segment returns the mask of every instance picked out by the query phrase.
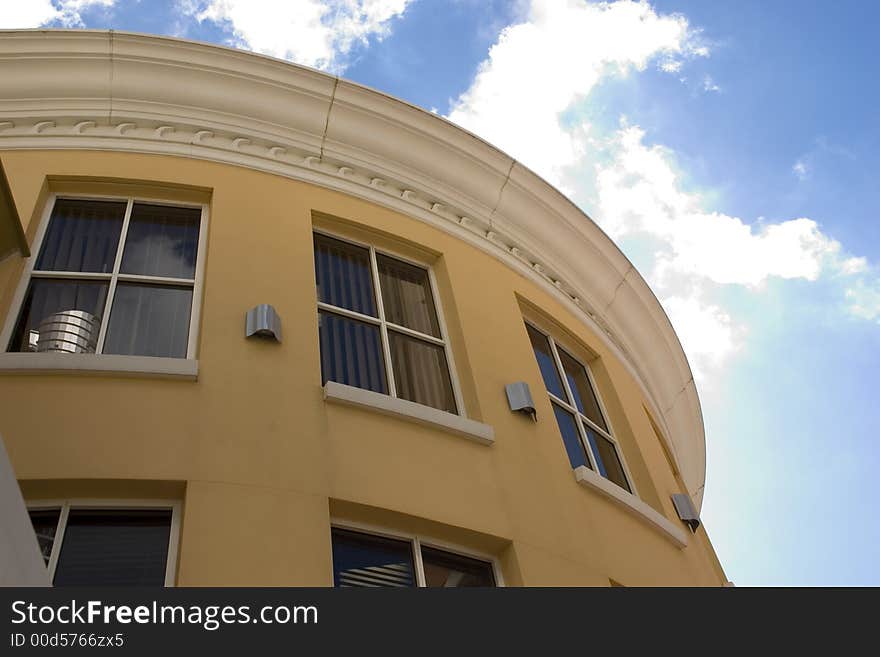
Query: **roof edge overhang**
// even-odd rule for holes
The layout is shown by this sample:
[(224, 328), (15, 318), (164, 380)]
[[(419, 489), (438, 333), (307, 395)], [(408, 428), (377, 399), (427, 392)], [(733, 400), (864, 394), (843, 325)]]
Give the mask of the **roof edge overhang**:
[(697, 505), (701, 505), (706, 465), (705, 435), (699, 399), (687, 359), (668, 317), (644, 280), (609, 237), (563, 194), (513, 158), (471, 133), (438, 116), (377, 91), (319, 71), (253, 53), (179, 39), (113, 31), (79, 30), (0, 30), (0, 149), (95, 149), (166, 154), (217, 161), (283, 175), (348, 193), (402, 212), (443, 229), (493, 255), (555, 295), (616, 353), (640, 386), (685, 485)]

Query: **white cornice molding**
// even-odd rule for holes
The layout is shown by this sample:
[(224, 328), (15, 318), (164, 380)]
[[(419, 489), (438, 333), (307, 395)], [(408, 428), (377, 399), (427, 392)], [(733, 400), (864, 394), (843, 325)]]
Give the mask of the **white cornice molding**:
[(705, 439), (699, 401), (685, 355), (664, 311), (643, 279), (611, 240), (565, 196), (512, 158), (470, 133), (437, 116), (365, 87), (307, 68), (242, 51), (168, 38), (107, 31), (0, 30), (0, 149), (94, 149), (175, 155), (243, 166), (331, 188), (395, 209), (446, 231), (493, 255), (551, 292), (579, 316), (625, 364), (642, 389), (691, 496), (699, 506), (705, 477)]

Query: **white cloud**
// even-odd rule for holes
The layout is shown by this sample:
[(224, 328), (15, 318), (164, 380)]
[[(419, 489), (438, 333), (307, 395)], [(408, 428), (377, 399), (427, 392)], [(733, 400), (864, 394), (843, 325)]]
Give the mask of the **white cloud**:
[(645, 133), (637, 126), (623, 126), (606, 143), (612, 160), (591, 165), (596, 179), (596, 206), (592, 215), (609, 235), (616, 240), (647, 238), (650, 244), (657, 245), (650, 268), (642, 272), (661, 299), (688, 356), (695, 378), (704, 386), (714, 380), (723, 367), (744, 345), (749, 327), (712, 300), (712, 292), (725, 285), (737, 285), (756, 292), (772, 277), (803, 280), (838, 279), (845, 288), (846, 310), (857, 318), (880, 321), (880, 279), (864, 257), (851, 256), (840, 243), (823, 232), (814, 220), (803, 217), (777, 222), (761, 221), (751, 226), (739, 218), (704, 208), (704, 199), (698, 192), (686, 191), (671, 150), (644, 144)]
[[(650, 245), (655, 254), (643, 272), (663, 303), (680, 337), (697, 378), (705, 385), (743, 345), (749, 328), (717, 300), (722, 286), (737, 285), (756, 292), (772, 277), (813, 281), (823, 276), (845, 277), (867, 270), (866, 259), (852, 257), (812, 219), (805, 216), (777, 222), (761, 220), (753, 224), (707, 207), (707, 197), (686, 187), (671, 149), (646, 144), (642, 128), (624, 124), (610, 135), (595, 135), (592, 126), (570, 120), (585, 104), (591, 91), (605, 78), (643, 70), (652, 62), (662, 71), (681, 77), (689, 59), (709, 56), (709, 50), (683, 16), (660, 14), (647, 3), (627, 1), (588, 4), (573, 1), (532, 0), (522, 22), (505, 28), (479, 68), (469, 89), (454, 102), (448, 118), (499, 146), (573, 196), (582, 199), (597, 222), (616, 240), (626, 238)], [(854, 312), (874, 316), (880, 312), (875, 294), (856, 288), (850, 296)], [(707, 92), (722, 92), (710, 75), (701, 77), (701, 88)]]
[(808, 177), (810, 172), (809, 167), (807, 162), (803, 158), (796, 161), (792, 167), (792, 171), (799, 180), (802, 181), (806, 180)]
[(660, 300), (674, 326), (681, 342), (687, 354), (693, 375), (699, 381), (706, 381), (708, 375), (718, 370), (738, 351), (742, 348), (746, 330), (744, 326), (735, 322), (733, 318), (719, 306), (707, 301), (701, 293), (686, 296), (670, 296)]
[(345, 67), (345, 57), (357, 43), (367, 43), (370, 37), (381, 39), (389, 33), (391, 20), (403, 14), (410, 0), (288, 0), (280, 2), (276, 0), (209, 0), (205, 2), (190, 1), (182, 5), (184, 11), (197, 17), (199, 21), (210, 20), (220, 24), (229, 23), (234, 35), (234, 45), (243, 46), (265, 54), (332, 71), (342, 71)]
[(860, 273), (864, 273), (868, 271), (869, 267), (867, 258), (863, 257), (850, 257), (843, 260), (839, 263), (839, 272), (841, 275), (848, 276)]
[(721, 87), (715, 83), (713, 79), (710, 75), (706, 74), (703, 79), (703, 91), (708, 92), (721, 93), (722, 91)]
[(720, 284), (736, 284), (759, 288), (771, 276), (789, 279), (816, 280), (823, 272), (852, 273), (864, 267), (865, 260), (846, 256), (840, 243), (824, 234), (813, 219), (803, 218), (752, 226), (737, 217), (705, 210), (700, 195), (684, 191), (671, 152), (659, 146), (644, 145), (644, 131), (635, 126), (623, 126), (609, 142), (614, 157), (610, 163), (595, 166), (598, 207), (594, 215), (606, 231), (616, 239), (632, 235), (647, 235), (660, 240), (665, 247), (658, 255), (654, 283), (662, 283), (665, 273), (686, 274)]
[(56, 17), (57, 11), (49, 0), (33, 0), (29, 2), (6, 2), (0, 14), (0, 26), (4, 29), (16, 29), (37, 27), (46, 23)]
[(50, 0), (22, 0), (15, 2), (5, 2), (0, 13), (0, 29), (18, 29), (39, 27), (58, 20), (64, 27), (84, 27), (80, 13), (89, 7), (96, 6), (110, 7), (115, 4), (115, 0), (61, 0), (53, 4)]
[(499, 146), (555, 184), (561, 185), (563, 169), (582, 158), (585, 144), (575, 138), (560, 124), (559, 117), (573, 102), (586, 96), (605, 75), (624, 75), (633, 70), (644, 70), (650, 61), (661, 56), (668, 62), (695, 55), (694, 36), (683, 16), (660, 16), (648, 4), (625, 1), (592, 5), (573, 0), (532, 0), (526, 21), (505, 28), (481, 65), (471, 86), (454, 104), (448, 118)]
[(848, 309), (851, 314), (857, 317), (868, 320), (877, 320), (880, 324), (880, 284), (876, 280), (872, 285), (862, 280), (858, 280), (856, 284), (846, 290), (846, 298), (848, 302)]
[(684, 63), (680, 60), (668, 59), (661, 62), (659, 66), (661, 70), (667, 73), (676, 73), (680, 71)]

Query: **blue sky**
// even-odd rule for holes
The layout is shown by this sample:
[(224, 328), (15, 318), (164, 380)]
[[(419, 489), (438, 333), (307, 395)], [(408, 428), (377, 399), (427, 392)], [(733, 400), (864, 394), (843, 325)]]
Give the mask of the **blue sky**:
[(552, 0), (31, 0), (4, 5), (0, 27), (66, 26), (122, 29), (180, 36), (251, 49), (335, 72), (444, 115), (503, 148), (565, 191), (618, 242), (653, 287), (677, 329), (694, 370), (703, 405), (708, 440), (708, 471), (703, 518), (729, 578), (739, 585), (880, 584), (880, 490), (876, 374), (880, 369), (880, 222), (877, 217), (880, 134), (876, 123), (878, 53), (874, 44), (880, 9), (876, 3), (656, 0), (647, 3)]

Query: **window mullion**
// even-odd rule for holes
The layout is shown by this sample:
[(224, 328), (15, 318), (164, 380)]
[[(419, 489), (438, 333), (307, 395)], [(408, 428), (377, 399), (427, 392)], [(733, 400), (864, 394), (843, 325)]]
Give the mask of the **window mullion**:
[(591, 467), (597, 474), (599, 473), (598, 462), (598, 457), (594, 453), (587, 434), (588, 429), (583, 421), (583, 417), (577, 412), (575, 416), (577, 428), (580, 434), (580, 438), (586, 454), (591, 463)]
[(341, 307), (319, 301), (317, 305), (319, 310), (335, 314), (352, 319), (377, 326), (381, 324), (381, 322), (378, 318), (367, 315)]
[(58, 523), (49, 560), (47, 566), (50, 584), (54, 581), (54, 576), (59, 558), (62, 543), (69, 515), (70, 507), (70, 503), (65, 501), (62, 505), (60, 510)]
[(436, 337), (390, 322), (386, 322), (389, 329), (408, 336), (439, 346), (445, 346), (444, 340)]
[(579, 412), (577, 416), (583, 426), (584, 431), (591, 430), (605, 438), (610, 442), (620, 464), (625, 479), (630, 491), (634, 495), (638, 496), (632, 475), (622, 454), (622, 448), (620, 444), (610, 432), (607, 432), (596, 426), (591, 420)]
[(576, 409), (575, 399), (569, 384), (568, 378), (562, 364), (555, 341), (549, 334), (547, 337), (557, 370), (559, 374), (568, 403), (572, 408)]
[(578, 414), (587, 427), (606, 438), (612, 442), (616, 444), (618, 442), (613, 435), (609, 432), (596, 425), (591, 419), (578, 411)]
[(606, 436), (611, 442), (621, 466), (624, 476), (631, 493), (636, 496), (638, 495), (634, 479), (625, 459), (623, 453), (622, 447), (618, 440), (614, 437), (614, 432), (610, 417), (608, 413), (601, 395), (598, 394), (598, 388), (589, 364), (584, 367), (587, 377), (588, 383), (591, 387), (602, 417), (608, 428), (607, 431), (599, 428), (586, 418), (583, 418), (589, 422), (591, 427), (595, 427), (601, 435)]
[(427, 268), (429, 287), (440, 333), (443, 343), (447, 366), (453, 391), (453, 395), (458, 415), (465, 417), (467, 415), (453, 356), (450, 339), (445, 321), (438, 287), (433, 267)]
[(590, 386), (597, 403), (601, 417), (608, 427), (607, 432), (609, 433), (613, 433), (613, 428), (601, 395), (599, 395), (597, 386), (593, 374), (592, 369), (588, 364), (583, 366), (586, 374), (588, 383)]
[(582, 421), (582, 415), (574, 401), (575, 399), (566, 373), (562, 365), (561, 359), (554, 338), (548, 335), (547, 337), (555, 363), (558, 372), (567, 398), (569, 407), (574, 413), (581, 442), (586, 455), (589, 460), (594, 471), (598, 473), (598, 460), (592, 449), (587, 435), (587, 431)]
[(115, 293), (119, 271), (124, 250), (133, 206), (133, 200), (129, 199), (127, 203), (125, 214), (121, 231), (109, 287), (96, 348), (95, 353), (102, 354), (109, 322), (109, 315), (112, 308), (112, 303)]
[(187, 359), (195, 358), (198, 343), (202, 303), (202, 290), (205, 269), (204, 262), (206, 257), (207, 227), (209, 208), (208, 204), (200, 204), (199, 232), (196, 255), (196, 266), (194, 274), (192, 304), (190, 310), (190, 323), (188, 328)]
[(48, 278), (55, 279), (97, 281), (108, 281), (112, 278), (112, 273), (88, 272), (58, 271), (44, 270), (34, 270), (31, 274), (31, 278)]
[(424, 566), (421, 551), (421, 544), (417, 536), (412, 539), (412, 546), (415, 566), (417, 586), (422, 588), (426, 587), (426, 582), (424, 570)]
[(117, 281), (145, 283), (160, 285), (172, 285), (184, 287), (194, 287), (194, 279), (155, 276), (132, 274), (126, 274), (120, 273), (117, 277)]
[(581, 414), (576, 407), (572, 406), (566, 401), (558, 397), (550, 391), (547, 391), (548, 396), (550, 397), (551, 401), (555, 403), (571, 413), (577, 415)]
[(384, 358), (386, 370), (386, 380), (388, 381), (389, 393), (392, 397), (397, 397), (396, 386), (391, 357), (390, 345), (379, 276), (375, 247), (369, 246), (371, 272), (373, 283), (380, 323), (380, 332), (383, 348)]

